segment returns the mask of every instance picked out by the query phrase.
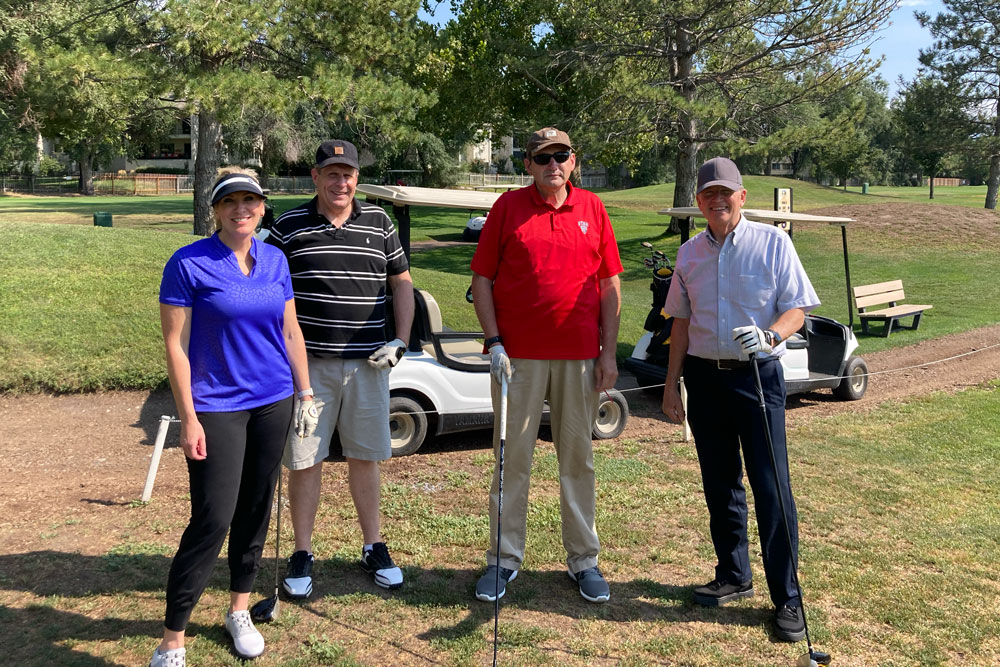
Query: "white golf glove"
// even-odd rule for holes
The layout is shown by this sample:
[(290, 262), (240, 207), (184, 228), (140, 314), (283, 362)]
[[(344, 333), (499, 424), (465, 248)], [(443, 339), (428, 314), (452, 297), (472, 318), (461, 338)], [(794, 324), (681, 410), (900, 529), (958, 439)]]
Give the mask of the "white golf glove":
[(318, 413), (314, 400), (305, 401), (299, 400), (297, 401), (294, 425), (296, 435), (300, 438), (312, 436), (318, 424)]
[(502, 344), (497, 343), (489, 348), (489, 352), (491, 357), (490, 370), (492, 376), (498, 384), (502, 384), (502, 379), (505, 378), (509, 381), (513, 373), (513, 369), (509, 358)]
[(390, 369), (397, 365), (400, 360), (404, 355), (407, 347), (406, 343), (400, 339), (396, 338), (377, 349), (368, 359), (368, 363), (373, 367), (377, 369)]
[(744, 353), (748, 356), (755, 353), (759, 353), (768, 354), (772, 352), (772, 348), (764, 331), (756, 326), (745, 326), (732, 329), (733, 339), (740, 344)]

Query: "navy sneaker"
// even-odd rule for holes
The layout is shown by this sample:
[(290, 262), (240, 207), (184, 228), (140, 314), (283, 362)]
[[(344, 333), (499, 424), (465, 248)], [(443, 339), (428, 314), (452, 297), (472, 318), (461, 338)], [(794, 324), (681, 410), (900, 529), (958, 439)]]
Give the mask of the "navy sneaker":
[(486, 602), (493, 602), (501, 598), (505, 595), (506, 587), (507, 583), (516, 579), (519, 570), (513, 570), (501, 567), (499, 569), (499, 586), (497, 586), (497, 572), (498, 568), (496, 564), (488, 566), (486, 571), (477, 582), (475, 596), (479, 600)]
[(578, 583), (581, 596), (585, 599), (591, 602), (600, 603), (608, 601), (610, 597), (610, 590), (607, 582), (600, 571), (597, 567), (592, 567), (576, 573), (568, 572), (570, 578)]

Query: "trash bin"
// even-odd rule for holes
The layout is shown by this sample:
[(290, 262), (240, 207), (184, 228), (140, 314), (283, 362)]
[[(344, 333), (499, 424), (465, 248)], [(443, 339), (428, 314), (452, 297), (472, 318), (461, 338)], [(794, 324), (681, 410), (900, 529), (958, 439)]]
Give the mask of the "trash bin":
[(109, 212), (95, 212), (93, 215), (93, 222), (94, 226), (107, 227), (112, 227), (112, 214)]
[(862, 194), (868, 194), (869, 192), (869, 183), (867, 182), (863, 182), (862, 185)]

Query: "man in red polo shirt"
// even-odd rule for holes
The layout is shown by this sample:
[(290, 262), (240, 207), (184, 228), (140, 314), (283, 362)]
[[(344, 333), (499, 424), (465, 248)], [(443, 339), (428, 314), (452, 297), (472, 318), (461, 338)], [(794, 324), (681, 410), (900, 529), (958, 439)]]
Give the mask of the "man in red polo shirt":
[[(563, 543), (567, 553), (568, 573), (587, 601), (607, 602), (610, 588), (597, 567), (600, 546), (595, 526), (595, 483), (591, 435), (600, 392), (613, 387), (618, 375), (615, 357), (621, 298), (618, 274), (623, 271), (613, 231), (603, 204), (595, 194), (572, 186), (568, 179), (577, 164), (569, 136), (556, 128), (544, 128), (531, 135), (526, 147), (525, 169), (533, 176), (534, 184), (502, 195), (490, 211), (471, 264), (474, 303), (491, 357), (493, 403), (498, 415), (501, 377), (508, 377), (509, 396), (505, 456), (502, 542), (495, 544), (499, 477), (495, 468), (490, 498), (491, 546), (486, 555), (488, 568), (476, 586), (476, 598), (491, 602), (504, 595), (506, 584), (517, 576), (524, 557), (528, 490), (532, 458), (544, 402), (548, 399), (559, 469)], [(499, 423), (494, 428), (494, 450), (499, 451)], [(500, 576), (497, 586), (498, 551)]]

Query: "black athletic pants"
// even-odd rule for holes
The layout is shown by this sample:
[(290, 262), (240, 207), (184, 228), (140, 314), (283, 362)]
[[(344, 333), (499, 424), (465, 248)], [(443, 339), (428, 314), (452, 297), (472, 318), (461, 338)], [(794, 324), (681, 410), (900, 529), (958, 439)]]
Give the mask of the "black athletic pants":
[[(775, 478), (767, 446), (753, 371), (750, 365), (732, 370), (719, 370), (713, 362), (688, 355), (684, 368), (684, 383), (688, 392), (687, 415), (695, 440), (710, 518), (710, 530), (717, 557), (716, 578), (736, 584), (750, 581), (752, 576), (748, 552), (747, 522), (748, 510), (746, 492), (742, 481), (744, 460), (748, 478), (753, 492), (764, 568), (772, 600), (776, 606), (800, 604), (791, 569), (797, 564), (798, 537), (796, 509), (790, 485), (785, 433), (785, 408), (786, 392), (781, 363), (777, 360), (759, 361), (759, 369), (778, 474)], [(779, 488), (787, 511), (793, 549), (789, 553), (778, 497)]]
[(280, 401), (250, 410), (235, 412), (199, 412), (198, 418), (206, 434), (207, 457), (200, 461), (187, 459), (191, 500), (191, 517), (169, 571), (166, 595), (165, 628), (174, 631), (185, 631), (192, 610), (207, 584), (217, 557), (229, 532), (228, 560), (230, 571), (230, 590), (234, 592), (251, 592), (268, 530), (275, 485), (292, 413), (293, 399), (289, 397)]

